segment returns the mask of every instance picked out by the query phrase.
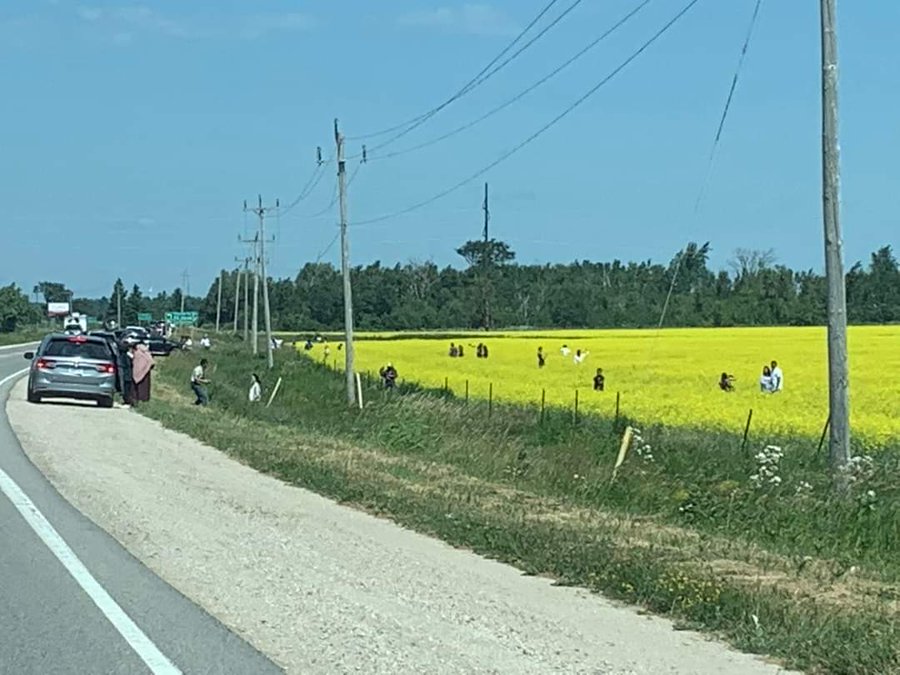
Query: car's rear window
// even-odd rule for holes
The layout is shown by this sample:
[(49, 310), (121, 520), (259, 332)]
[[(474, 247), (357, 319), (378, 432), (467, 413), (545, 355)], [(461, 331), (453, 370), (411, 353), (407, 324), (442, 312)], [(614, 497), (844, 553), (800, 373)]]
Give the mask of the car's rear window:
[(106, 345), (93, 342), (88, 342), (74, 341), (67, 339), (54, 339), (49, 342), (43, 355), (49, 357), (80, 357), (88, 359), (102, 360), (111, 361), (111, 354), (109, 349)]

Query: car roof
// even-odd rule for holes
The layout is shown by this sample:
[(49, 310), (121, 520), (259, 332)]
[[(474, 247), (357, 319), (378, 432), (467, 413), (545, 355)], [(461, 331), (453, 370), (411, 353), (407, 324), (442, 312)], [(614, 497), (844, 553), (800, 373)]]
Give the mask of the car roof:
[(101, 344), (106, 345), (107, 343), (104, 338), (96, 335), (87, 334), (73, 335), (62, 333), (53, 333), (46, 336), (46, 339), (51, 340), (61, 340), (81, 342), (86, 342), (94, 344)]

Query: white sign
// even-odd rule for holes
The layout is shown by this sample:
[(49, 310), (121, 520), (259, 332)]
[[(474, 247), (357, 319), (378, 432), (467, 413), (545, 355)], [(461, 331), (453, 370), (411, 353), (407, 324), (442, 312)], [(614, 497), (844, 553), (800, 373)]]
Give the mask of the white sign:
[(47, 313), (49, 317), (60, 316), (65, 316), (69, 314), (70, 310), (70, 306), (68, 302), (49, 302), (47, 305)]

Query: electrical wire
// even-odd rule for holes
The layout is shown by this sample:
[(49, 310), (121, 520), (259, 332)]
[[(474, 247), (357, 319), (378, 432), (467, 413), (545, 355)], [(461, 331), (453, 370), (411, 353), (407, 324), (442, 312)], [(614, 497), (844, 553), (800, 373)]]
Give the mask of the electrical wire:
[[(517, 102), (553, 78), (561, 72), (584, 56), (634, 17), (653, 0), (642, 0), (642, 2), (602, 34), (556, 68), (513, 97), (475, 119), (446, 133), (414, 146), (382, 155), (368, 156), (369, 161), (380, 161), (393, 158), (426, 148), (448, 139), (477, 125)], [(367, 151), (371, 153), (378, 148)]]
[(327, 246), (320, 252), (316, 259), (315, 264), (319, 264), (324, 256), (329, 252), (334, 245), (338, 239), (340, 235), (340, 231), (338, 231)]
[(706, 175), (694, 206), (694, 213), (698, 213), (703, 199), (709, 186), (718, 148), (726, 120), (728, 116), (738, 82), (751, 41), (761, 8), (762, 0), (756, 0), (753, 12), (729, 91), (717, 129), (709, 157)]
[(325, 173), (324, 169), (330, 162), (330, 160), (318, 163), (316, 167), (305, 184), (298, 195), (290, 204), (280, 211), (280, 214), (286, 214), (298, 205), (302, 201), (306, 199), (318, 185)]
[[(481, 85), (514, 60), (551, 30), (580, 4), (583, 0), (574, 0), (563, 12), (509, 57), (477, 79), (466, 92), (470, 91)], [(400, 131), (387, 140), (376, 145), (370, 150), (374, 152), (391, 144), (410, 133), (424, 124), (450, 103), (440, 106)]]
[(487, 72), (527, 34), (553, 7), (560, 0), (551, 0), (524, 29), (509, 43), (465, 85), (449, 98), (439, 105), (425, 112), (402, 123), (370, 133), (348, 137), (347, 140), (362, 140), (390, 134), (434, 114), (452, 103), (471, 91), (477, 81)]
[(397, 211), (357, 222), (354, 226), (360, 226), (380, 222), (406, 214), (428, 205), (452, 193), (480, 177), (514, 155), (548, 131), (579, 107), (616, 76), (667, 32), (699, 2), (699, 0), (691, 0), (683, 8), (658, 31), (604, 78), (559, 114), (521, 142), (492, 162), (465, 179), (427, 199)]

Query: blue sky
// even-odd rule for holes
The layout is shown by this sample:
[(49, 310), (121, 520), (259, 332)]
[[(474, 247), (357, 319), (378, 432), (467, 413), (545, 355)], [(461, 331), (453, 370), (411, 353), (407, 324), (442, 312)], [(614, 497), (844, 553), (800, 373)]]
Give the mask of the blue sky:
[[(350, 138), (402, 122), (438, 104), (471, 78), (546, 4), (546, 0), (415, 0), (316, 2), (260, 0), (252, 2), (5, 0), (0, 7), (0, 242), (0, 282), (30, 287), (41, 278), (65, 281), (80, 295), (107, 294), (116, 275), (153, 291), (176, 287), (188, 268), (193, 292), (205, 291), (217, 270), (244, 253), (236, 240), (250, 225), (241, 211), (243, 199), (291, 202), (315, 168), (316, 145), (332, 156), (334, 116)], [(701, 209), (693, 208), (704, 180), (711, 144), (755, 0), (702, 0), (678, 25), (562, 122), (479, 180), (420, 210), (375, 224), (351, 227), (353, 262), (427, 260), (458, 264), (453, 248), (480, 233), (482, 181), (491, 181), (493, 235), (511, 242), (521, 262), (566, 262), (576, 259), (669, 259), (686, 240), (712, 241), (714, 266), (723, 266), (735, 248), (775, 248), (780, 261), (795, 267), (822, 268), (818, 2), (765, 1)], [(887, 0), (839, 3), (845, 247), (848, 265), (885, 243), (900, 248), (900, 216), (896, 210), (900, 146), (900, 56), (895, 45), (900, 3)], [(573, 66), (507, 110), (453, 139), (400, 157), (362, 165), (350, 189), (350, 224), (416, 204), (475, 172), (549, 121), (614, 68), (683, 6), (686, 0), (654, 0), (627, 25)], [(497, 75), (390, 147), (400, 150), (461, 125), (517, 93), (570, 56), (638, 4), (638, 0), (584, 0), (565, 20)], [(335, 189), (332, 166), (306, 200), (269, 226), (278, 239), (271, 251), (270, 273), (292, 277), (304, 262), (318, 257), (335, 236), (336, 210), (314, 219), (304, 217), (326, 208)], [(335, 245), (321, 259), (338, 261)], [(548, 19), (572, 3), (560, 0)], [(359, 142), (348, 140), (348, 154), (359, 152)]]

